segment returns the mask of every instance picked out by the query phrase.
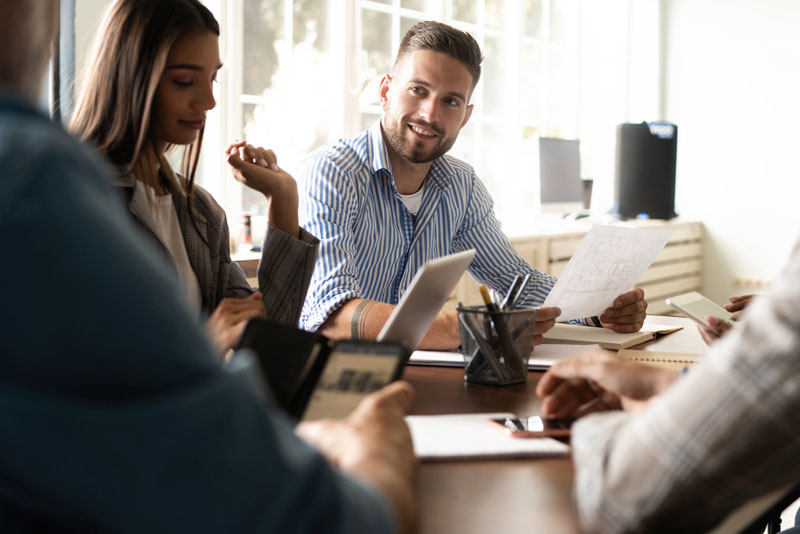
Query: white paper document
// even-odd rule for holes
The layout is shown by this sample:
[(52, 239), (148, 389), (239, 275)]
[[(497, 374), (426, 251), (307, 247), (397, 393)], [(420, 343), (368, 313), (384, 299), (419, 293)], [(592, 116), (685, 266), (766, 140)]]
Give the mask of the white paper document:
[(583, 239), (543, 304), (547, 307), (552, 306), (561, 308), (562, 312), (557, 320), (564, 321), (600, 315), (605, 309), (611, 306), (615, 298), (630, 290), (664, 247), (674, 229), (638, 228), (594, 225)]
[(407, 363), (414, 365), (428, 365), (450, 367), (464, 367), (464, 357), (462, 353), (457, 351), (437, 351), (415, 350), (410, 357)]
[[(589, 350), (601, 348), (596, 344), (563, 344), (547, 343), (535, 346), (534, 350), (530, 355), (528, 366), (529, 370), (540, 371), (548, 369), (555, 362), (568, 356)], [(411, 365), (421, 365), (447, 367), (464, 367), (464, 357), (460, 352), (444, 351), (424, 351), (418, 350), (413, 352), (407, 363)], [(579, 327), (587, 330), (589, 327)]]
[(423, 460), (472, 459), (549, 456), (566, 456), (569, 452), (569, 446), (551, 438), (520, 438), (508, 436), (500, 429), (493, 428), (488, 419), (493, 418), (515, 417), (509, 413), (485, 413), (483, 414), (464, 414), (417, 416), (409, 416), (405, 418), (411, 432), (416, 456)]

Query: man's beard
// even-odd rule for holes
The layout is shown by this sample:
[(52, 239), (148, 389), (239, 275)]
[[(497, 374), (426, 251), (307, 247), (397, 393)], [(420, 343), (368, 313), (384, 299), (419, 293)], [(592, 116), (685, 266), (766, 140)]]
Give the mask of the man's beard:
[(384, 122), (384, 129), (387, 139), (393, 150), (405, 159), (412, 163), (418, 164), (431, 162), (447, 153), (452, 147), (456, 140), (456, 137), (450, 138), (446, 138), (443, 131), (439, 128), (425, 121), (419, 120), (413, 121), (417, 124), (435, 132), (439, 136), (438, 143), (426, 151), (416, 147), (417, 143), (413, 141), (409, 142), (407, 136), (407, 131), (410, 127), (410, 123), (408, 119), (402, 119), (398, 127), (387, 128)]

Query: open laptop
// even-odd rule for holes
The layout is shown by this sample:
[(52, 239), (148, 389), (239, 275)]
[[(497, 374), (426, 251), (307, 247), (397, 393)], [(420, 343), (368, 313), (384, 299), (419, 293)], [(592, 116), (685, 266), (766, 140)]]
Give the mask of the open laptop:
[(377, 340), (383, 342), (402, 343), (411, 351), (416, 349), (430, 327), (438, 313), (450, 295), (476, 253), (473, 248), (463, 252), (453, 254), (428, 261), (422, 267), (415, 275), (399, 303), (378, 335)]

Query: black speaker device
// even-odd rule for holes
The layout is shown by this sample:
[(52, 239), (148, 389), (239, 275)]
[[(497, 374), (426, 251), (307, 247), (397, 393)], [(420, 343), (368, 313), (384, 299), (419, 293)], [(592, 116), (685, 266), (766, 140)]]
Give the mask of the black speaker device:
[(617, 128), (615, 196), (615, 212), (622, 219), (642, 217), (653, 219), (671, 219), (677, 215), (674, 210), (677, 143), (678, 129), (676, 125), (664, 122), (621, 123)]

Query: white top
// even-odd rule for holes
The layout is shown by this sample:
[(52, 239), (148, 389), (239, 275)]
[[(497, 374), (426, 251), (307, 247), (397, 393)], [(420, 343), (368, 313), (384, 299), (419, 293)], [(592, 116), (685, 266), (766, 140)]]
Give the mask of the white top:
[(134, 195), (142, 194), (147, 196), (148, 203), (152, 208), (152, 214), (155, 227), (150, 228), (169, 252), (176, 267), (179, 278), (185, 294), (193, 307), (199, 310), (202, 306), (202, 295), (198, 280), (189, 261), (182, 233), (177, 217), (171, 195), (156, 195), (154, 188), (148, 186), (137, 180)]
[(418, 191), (410, 195), (406, 195), (400, 194), (401, 199), (409, 212), (413, 215), (416, 216), (420, 208), (425, 187), (423, 183), (423, 185)]

